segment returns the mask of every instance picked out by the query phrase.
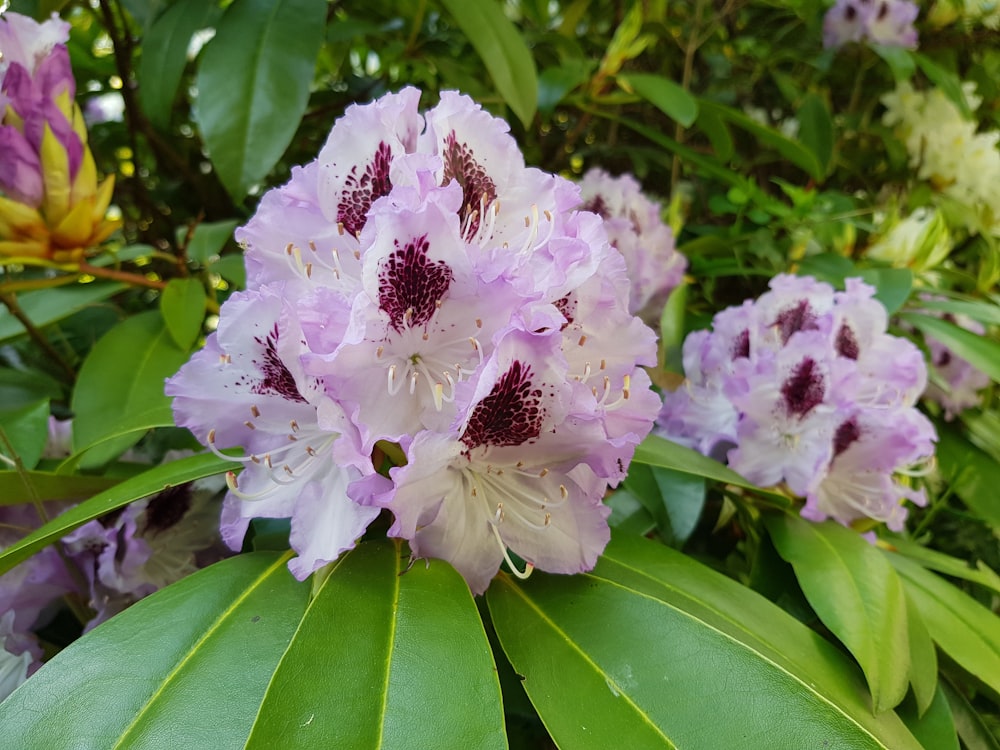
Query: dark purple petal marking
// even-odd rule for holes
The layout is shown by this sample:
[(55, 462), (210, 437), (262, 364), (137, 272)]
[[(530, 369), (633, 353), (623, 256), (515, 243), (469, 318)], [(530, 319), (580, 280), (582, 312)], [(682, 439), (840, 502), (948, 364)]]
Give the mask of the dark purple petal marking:
[(559, 312), (566, 318), (566, 322), (561, 327), (561, 331), (574, 322), (577, 304), (567, 296), (560, 299), (554, 303)]
[(741, 358), (749, 358), (750, 354), (750, 338), (748, 329), (743, 329), (734, 340), (731, 349), (732, 359), (735, 360)]
[(852, 329), (844, 323), (838, 331), (836, 342), (836, 350), (840, 355), (853, 360), (857, 360), (859, 356), (859, 345)]
[(598, 194), (581, 206), (580, 210), (592, 212), (599, 215), (606, 220), (610, 218), (610, 212), (606, 202), (602, 196)]
[(814, 360), (810, 357), (806, 357), (794, 368), (790, 376), (781, 387), (781, 391), (788, 414), (803, 417), (816, 406), (823, 401), (825, 394), (825, 384), (823, 376)]
[(468, 145), (457, 140), (456, 134), (453, 130), (445, 140), (443, 152), (443, 184), (447, 184), (454, 178), (463, 189), (463, 205), (460, 215), (464, 225), (466, 220), (470, 220), (470, 230), (473, 235), (478, 231), (480, 224), (479, 213), (483, 207), (489, 206), (496, 197), (495, 183), (487, 174), (483, 166), (475, 160), (473, 152)]
[(353, 166), (345, 181), (345, 186), (338, 203), (337, 212), (337, 219), (351, 235), (358, 235), (367, 220), (367, 214), (374, 201), (390, 192), (392, 186), (389, 177), (389, 169), (392, 157), (390, 146), (384, 142), (380, 142), (371, 160), (359, 175), (358, 165)]
[(857, 419), (851, 418), (840, 425), (837, 429), (834, 436), (834, 457), (839, 455), (860, 438), (861, 432), (856, 420)]
[(265, 338), (256, 337), (253, 339), (263, 347), (262, 359), (255, 362), (262, 375), (262, 379), (251, 386), (251, 392), (262, 395), (277, 395), (289, 401), (306, 403), (306, 400), (299, 392), (293, 376), (278, 355), (276, 348), (278, 333), (277, 322)]
[(144, 534), (164, 531), (174, 526), (185, 516), (192, 504), (192, 490), (190, 484), (182, 484), (163, 491), (154, 496), (149, 500), (146, 510)]
[(396, 249), (382, 264), (379, 270), (379, 308), (389, 315), (391, 327), (398, 333), (405, 327), (415, 327), (426, 324), (434, 315), (438, 304), (448, 291), (454, 275), (450, 267), (443, 261), (431, 261), (428, 257), (429, 244), (426, 235), (413, 239), (402, 246), (396, 241)]
[(532, 371), (530, 366), (515, 360), (510, 368), (497, 382), (489, 395), (476, 405), (461, 440), (470, 450), (483, 445), (496, 446), (517, 446), (534, 440), (540, 433), (545, 413), (541, 404), (542, 390), (532, 387)]
[(796, 332), (806, 330), (817, 330), (817, 317), (810, 305), (808, 300), (801, 301), (781, 311), (772, 325), (779, 327), (783, 345)]

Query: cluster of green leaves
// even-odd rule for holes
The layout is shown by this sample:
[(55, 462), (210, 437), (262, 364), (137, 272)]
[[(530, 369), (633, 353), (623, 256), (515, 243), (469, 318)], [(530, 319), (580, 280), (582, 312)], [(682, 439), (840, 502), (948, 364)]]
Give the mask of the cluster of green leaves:
[[(92, 124), (90, 142), (102, 171), (115, 174), (124, 233), (90, 260), (91, 273), (7, 268), (0, 280), (0, 452), (13, 465), (0, 473), (0, 504), (83, 499), (0, 554), (3, 572), (80, 525), (157, 491), (226, 470), (232, 464), (207, 453), (156, 466), (168, 449), (199, 447), (173, 420), (161, 385), (200, 344), (228, 294), (246, 282), (232, 230), (250, 215), (261, 193), (317, 154), (333, 121), (349, 106), (412, 83), (430, 107), (442, 89), (458, 88), (509, 120), (529, 163), (574, 177), (592, 166), (635, 173), (664, 203), (690, 265), (688, 279), (663, 310), (663, 385), (676, 384), (681, 340), (721, 308), (758, 294), (775, 273), (790, 270), (840, 284), (851, 275), (867, 279), (906, 335), (930, 334), (1000, 382), (1000, 342), (976, 335), (927, 311), (969, 316), (997, 331), (1000, 254), (991, 235), (958, 234), (949, 260), (932, 274), (877, 264), (863, 254), (885, 203), (911, 209), (932, 202), (934, 188), (914, 182), (899, 142), (879, 120), (879, 96), (909, 77), (961, 99), (960, 80), (975, 80), (985, 100), (984, 127), (1000, 127), (1000, 53), (988, 37), (954, 28), (923, 28), (920, 52), (853, 46), (837, 52), (821, 49), (822, 2), (415, 0), (341, 3), (324, 0), (99, 0), (95, 3), (12, 0), (10, 9), (42, 17), (60, 9), (73, 25), (71, 51), (80, 99), (121, 95), (125, 120)], [(260, 527), (252, 549), (156, 593), (65, 648), (0, 707), (6, 744), (46, 749), (70, 736), (98, 747), (232, 747), (693, 747), (831, 747), (946, 750), (1000, 748), (1000, 499), (1000, 413), (990, 399), (947, 425), (935, 411), (941, 439), (928, 504), (903, 536), (879, 532), (874, 544), (838, 524), (807, 524), (785, 493), (756, 488), (716, 461), (654, 437), (640, 446), (626, 483), (610, 497), (614, 538), (593, 572), (576, 577), (499, 575), (481, 602), (443, 561), (406, 565), (406, 547), (373, 535), (304, 585), (287, 574), (283, 530)], [(49, 414), (74, 418), (73, 444), (66, 459), (43, 458)], [(121, 459), (130, 448), (154, 468)]]

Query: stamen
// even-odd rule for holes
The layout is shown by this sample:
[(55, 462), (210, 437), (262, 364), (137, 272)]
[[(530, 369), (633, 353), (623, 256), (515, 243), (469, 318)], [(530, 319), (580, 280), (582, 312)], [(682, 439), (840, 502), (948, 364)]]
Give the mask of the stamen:
[(252, 404), (250, 410), (253, 415), (255, 418), (259, 418), (261, 414), (261, 413), (257, 406)]
[(520, 579), (525, 580), (530, 576), (534, 568), (533, 564), (529, 562), (525, 562), (525, 569), (523, 572), (518, 569), (511, 559), (507, 548), (499, 534), (498, 528), (494, 525), (491, 525), (494, 536), (502, 552), (504, 559), (513, 575)]

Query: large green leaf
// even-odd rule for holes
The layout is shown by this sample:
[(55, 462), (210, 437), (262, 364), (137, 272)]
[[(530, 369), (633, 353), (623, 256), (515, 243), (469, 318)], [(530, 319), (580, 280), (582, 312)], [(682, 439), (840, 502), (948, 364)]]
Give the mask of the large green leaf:
[(899, 710), (900, 716), (925, 748), (929, 750), (960, 750), (954, 719), (943, 689), (938, 689), (933, 695), (928, 709), (922, 714), (917, 711), (913, 700), (907, 700)]
[[(96, 282), (87, 284), (77, 284), (23, 293), (18, 295), (18, 303), (28, 319), (39, 328), (63, 319), (86, 307), (103, 301), (127, 287), (123, 284), (117, 283)], [(0, 342), (24, 334), (25, 330), (22, 324), (4, 308), (0, 308)]]
[(690, 127), (695, 121), (698, 115), (698, 103), (694, 96), (672, 80), (659, 75), (637, 73), (618, 77), (619, 81), (650, 103), (662, 112), (685, 127)]
[(270, 679), (306, 607), (309, 587), (292, 579), (285, 564), (287, 557), (271, 553), (251, 553), (226, 560), (199, 572), (143, 600), (81, 638), (50, 661), (0, 705), (5, 746), (25, 750), (50, 750), (57, 747), (130, 748), (242, 748)]
[[(82, 500), (116, 485), (120, 480), (115, 478), (81, 475), (68, 475), (39, 471), (27, 471), (24, 476), (14, 471), (1, 471), (0, 476), (0, 505), (10, 505), (29, 502), (37, 495), (41, 500)], [(25, 486), (25, 480), (31, 483), (34, 493)]]
[(788, 498), (778, 493), (761, 489), (724, 465), (698, 452), (651, 434), (637, 447), (632, 462), (659, 467), (697, 476), (752, 490), (785, 507), (789, 506), (791, 502)]
[(955, 662), (995, 691), (1000, 693), (1000, 618), (954, 586), (910, 560), (898, 554), (885, 553), (887, 558), (899, 573), (906, 587), (907, 592), (920, 612), (934, 641)]
[(443, 561), (420, 562), (407, 571), (407, 558), (398, 540), (363, 543), (337, 561), (318, 588), (268, 688), (246, 748), (293, 747), (302, 750), (313, 748), (502, 748), (506, 746), (499, 682), (483, 625), (466, 582)]
[[(50, 413), (49, 399), (47, 398), (11, 409), (0, 408), (0, 426), (7, 441), (0, 441), (0, 455), (11, 461), (16, 457), (11, 452), (19, 458), (24, 468), (31, 469), (35, 467), (40, 459), (45, 448), (48, 436), (48, 421)], [(10, 449), (4, 442), (10, 442)]]
[(910, 677), (910, 651), (907, 623), (906, 601), (900, 579), (881, 553), (856, 532), (832, 521), (813, 523), (791, 514), (778, 514), (767, 517), (767, 527), (780, 556), (792, 565), (806, 598), (824, 624), (838, 637), (855, 657), (865, 673), (878, 712), (896, 706), (905, 697)]
[(108, 449), (98, 447), (86, 461), (91, 464), (99, 464), (113, 457), (138, 440), (142, 432), (152, 426), (165, 426), (174, 424), (169, 399), (162, 390), (165, 378), (174, 374), (187, 359), (188, 353), (176, 346), (158, 311), (147, 311), (126, 319), (102, 337), (93, 348), (81, 368), (72, 398), (72, 407), (75, 414), (73, 429), (73, 447), (77, 453), (111, 436), (135, 431), (131, 443), (114, 442)]
[(900, 535), (885, 536), (883, 541), (891, 546), (892, 551), (897, 552), (917, 562), (924, 567), (947, 575), (976, 583), (989, 588), (1000, 595), (1000, 576), (981, 560), (977, 561), (976, 567), (971, 567), (968, 561), (953, 557), (917, 543)]
[(251, 186), (265, 177), (274, 166), (292, 140), (307, 105), (317, 56), (322, 45), (327, 5), (326, 0), (236, 0), (226, 11), (218, 25), (216, 34), (203, 51), (196, 79), (198, 91), (196, 118), (218, 176), (231, 195), (238, 200), (244, 197)]
[(139, 100), (149, 120), (158, 128), (165, 130), (169, 127), (173, 104), (183, 73), (188, 61), (188, 50), (192, 36), (196, 31), (210, 25), (219, 12), (219, 4), (202, 0), (180, 0), (158, 17), (144, 37), (138, 72), (139, 86)]
[(534, 117), (537, 105), (538, 93), (537, 72), (532, 54), (517, 29), (506, 16), (498, 0), (442, 0), (442, 4), (446, 7), (483, 61), (498, 91), (521, 122), (528, 127)]
[(568, 578), (538, 575), (521, 584), (504, 575), (494, 581), (486, 596), (500, 641), (552, 736), (561, 748), (656, 747), (715, 750), (727, 747), (767, 747), (775, 750), (820, 747), (876, 748), (914, 750), (920, 747), (892, 711), (874, 717), (854, 665), (822, 638), (762, 597), (679, 553), (646, 540), (615, 535), (593, 573)]
[(220, 473), (235, 465), (208, 452), (158, 466), (124, 481), (98, 494), (70, 509), (35, 531), (0, 552), (0, 574), (26, 559), (36, 551), (53, 542), (84, 523), (117, 509), (133, 501), (187, 482)]
[(953, 716), (955, 726), (964, 746), (965, 750), (1000, 750), (1000, 741), (973, 706), (953, 687), (946, 680), (942, 680), (942, 690), (947, 700)]
[(824, 173), (828, 171), (832, 157), (835, 139), (833, 122), (827, 104), (817, 94), (809, 93), (804, 98), (796, 114), (798, 120), (800, 124), (800, 138), (802, 142), (815, 156), (818, 162), (822, 166)]
[(948, 347), (957, 355), (965, 359), (976, 368), (987, 374), (995, 381), (1000, 382), (1000, 342), (979, 335), (947, 321), (928, 315), (908, 312), (901, 314), (902, 318), (919, 329), (926, 335), (931, 336)]
[(176, 345), (186, 352), (194, 345), (201, 331), (206, 308), (206, 297), (204, 288), (200, 279), (189, 277), (180, 279), (172, 279), (163, 291), (160, 298), (160, 310), (167, 329)]

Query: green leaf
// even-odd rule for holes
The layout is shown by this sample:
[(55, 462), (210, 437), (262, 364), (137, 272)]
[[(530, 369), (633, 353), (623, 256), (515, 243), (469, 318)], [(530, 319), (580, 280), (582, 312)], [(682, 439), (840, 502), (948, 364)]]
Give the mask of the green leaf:
[(911, 597), (907, 594), (906, 601), (908, 638), (910, 651), (910, 683), (915, 701), (916, 713), (921, 716), (928, 710), (939, 690), (937, 653), (933, 641), (918, 608)]
[[(437, 560), (418, 562), (407, 571), (407, 556), (397, 540), (364, 543), (340, 558), (320, 583), (270, 684), (246, 748), (255, 748), (502, 748), (506, 746), (499, 682), (485, 632), (468, 585), (447, 563)], [(329, 675), (329, 679), (304, 679), (304, 675)]]
[(269, 680), (306, 607), (309, 587), (294, 580), (286, 568), (287, 554), (253, 553), (231, 558), (196, 573), (144, 599), (87, 634), (60, 653), (0, 705), (5, 745), (25, 750), (65, 747), (69, 737), (89, 747), (114, 748), (242, 748)]
[(158, 466), (124, 481), (69, 509), (40, 528), (0, 552), (0, 575), (47, 545), (59, 539), (79, 526), (139, 499), (185, 483), (220, 473), (235, 466), (230, 462), (209, 453), (196, 455)]
[(699, 105), (702, 111), (710, 111), (722, 119), (747, 131), (756, 137), (761, 143), (774, 149), (782, 156), (817, 180), (822, 180), (825, 170), (813, 152), (798, 142), (787, 138), (774, 128), (760, 123), (737, 110), (706, 99), (699, 99)]
[(679, 373), (683, 372), (682, 351), (685, 334), (686, 303), (688, 296), (688, 284), (682, 282), (671, 291), (665, 303), (660, 316), (660, 345), (664, 360), (663, 364), (666, 369)]
[[(82, 475), (70, 475), (39, 471), (28, 471), (26, 477), (41, 500), (77, 500), (86, 498), (116, 485), (120, 480), (116, 478)], [(0, 505), (11, 505), (30, 502), (35, 495), (24, 485), (24, 480), (18, 472), (3, 470), (0, 474)]]
[(175, 344), (184, 351), (188, 351), (195, 343), (201, 331), (206, 309), (206, 295), (201, 281), (197, 277), (170, 280), (160, 296), (160, 310), (167, 329)]
[(923, 308), (948, 312), (958, 315), (964, 315), (984, 323), (1000, 325), (1000, 305), (984, 301), (945, 299), (920, 299), (919, 306)]
[(952, 350), (954, 354), (965, 359), (974, 367), (989, 375), (995, 381), (1000, 382), (1000, 342), (987, 338), (941, 319), (932, 316), (909, 312), (901, 313), (902, 318), (919, 329), (926, 335), (931, 336)]
[(965, 504), (981, 518), (996, 529), (1000, 529), (1000, 493), (996, 492), (1000, 484), (1000, 465), (986, 453), (973, 445), (953, 427), (939, 424), (936, 456), (942, 477), (953, 483), (955, 491)]
[(790, 506), (790, 500), (783, 495), (758, 488), (738, 474), (722, 464), (691, 449), (672, 442), (655, 435), (649, 435), (637, 448), (633, 458), (633, 462), (677, 471), (752, 490), (784, 507)]
[(727, 125), (718, 114), (701, 108), (696, 121), (697, 125), (709, 139), (716, 157), (723, 164), (728, 163), (733, 157), (735, 153), (734, 141)]
[(917, 65), (930, 81), (943, 91), (967, 120), (974, 120), (974, 114), (970, 108), (961, 86), (961, 82), (957, 75), (943, 68), (926, 56), (917, 52), (912, 53)]
[(899, 578), (880, 552), (856, 532), (832, 521), (813, 523), (791, 514), (767, 516), (767, 526), (779, 555), (792, 565), (805, 596), (821, 620), (844, 644), (857, 660), (866, 676), (878, 713), (898, 705), (905, 696), (910, 678), (910, 650), (907, 625), (906, 600)]
[(857, 274), (865, 281), (876, 288), (875, 298), (883, 304), (890, 316), (899, 310), (909, 297), (913, 283), (913, 275), (911, 269), (881, 268), (869, 268), (861, 271)]
[(180, 0), (165, 11), (152, 25), (144, 36), (138, 71), (139, 89), (139, 101), (150, 122), (160, 129), (165, 130), (169, 127), (174, 100), (188, 61), (187, 54), (193, 33), (212, 24), (219, 13), (218, 3), (201, 0)]
[(942, 680), (941, 686), (950, 708), (958, 734), (966, 750), (1000, 750), (1000, 742), (986, 723), (983, 718), (967, 700), (953, 687), (946, 680)]
[(897, 554), (886, 553), (887, 558), (903, 579), (907, 592), (920, 612), (933, 639), (943, 651), (960, 666), (995, 691), (1000, 693), (1000, 618), (954, 586), (910, 560)]
[(204, 264), (210, 263), (213, 259), (217, 260), (227, 241), (232, 238), (234, 230), (239, 224), (239, 220), (227, 220), (216, 222), (207, 222), (198, 224), (191, 237), (187, 249), (187, 254), (189, 258)]
[(799, 136), (801, 141), (815, 156), (818, 162), (823, 169), (825, 175), (829, 170), (833, 154), (834, 140), (834, 126), (828, 107), (820, 97), (810, 92), (804, 98), (796, 114), (800, 127)]
[(909, 698), (899, 709), (900, 716), (923, 746), (929, 750), (960, 750), (958, 738), (952, 713), (943, 690), (939, 689), (931, 695), (932, 699), (926, 712), (921, 713), (916, 710), (915, 702)]
[[(18, 294), (18, 303), (27, 317), (38, 329), (70, 316), (84, 308), (102, 302), (126, 288), (126, 284), (96, 282), (85, 284), (76, 284)], [(26, 332), (21, 323), (4, 308), (0, 308), (0, 342), (22, 335)]]
[(649, 102), (662, 112), (685, 127), (689, 127), (695, 122), (699, 111), (697, 99), (674, 81), (659, 75), (635, 73), (618, 76), (618, 81), (628, 90), (630, 89)]
[(323, 0), (236, 0), (227, 9), (217, 27), (217, 33), (203, 51), (196, 79), (198, 94), (195, 114), (211, 159), (221, 181), (234, 199), (242, 199), (251, 186), (265, 178), (291, 142), (307, 105), (317, 56), (323, 41), (327, 3)]
[(586, 81), (593, 63), (580, 59), (566, 61), (561, 65), (545, 69), (538, 77), (538, 110), (544, 114), (551, 114), (558, 105), (568, 93)]
[(695, 530), (705, 504), (706, 492), (705, 479), (691, 474), (657, 467), (652, 467), (653, 475), (661, 496), (661, 501), (669, 519), (672, 537), (677, 546), (683, 545)]
[(15, 370), (0, 367), (0, 403), (7, 408), (20, 405), (26, 405), (42, 399), (62, 399), (62, 387), (58, 382), (40, 370)]
[(227, 254), (209, 265), (209, 269), (214, 273), (218, 274), (234, 285), (237, 289), (244, 289), (246, 286), (246, 272), (244, 259), (242, 255), (234, 254)]
[[(72, 399), (72, 407), (75, 414), (73, 434), (74, 451), (82, 451), (110, 436), (134, 430), (132, 444), (151, 426), (166, 426), (174, 424), (169, 399), (163, 392), (164, 378), (174, 374), (187, 359), (188, 353), (175, 345), (158, 311), (148, 311), (126, 319), (102, 337), (93, 348), (81, 368)], [(92, 451), (85, 461), (86, 465), (97, 465), (115, 456), (130, 445), (126, 439)]]
[(650, 512), (640, 500), (631, 492), (623, 487), (614, 492), (607, 498), (606, 503), (612, 510), (608, 520), (609, 525), (625, 534), (636, 536), (645, 536), (657, 528), (657, 523)]
[[(37, 465), (45, 448), (48, 436), (48, 420), (50, 413), (49, 399), (43, 399), (27, 405), (12, 409), (0, 409), (0, 425), (16, 456), (20, 458), (25, 469), (32, 469)], [(0, 454), (12, 460), (14, 457), (4, 443), (0, 440)]]
[(854, 666), (815, 633), (755, 593), (676, 552), (650, 542), (616, 535), (592, 573), (568, 578), (538, 574), (523, 583), (501, 574), (487, 591), (487, 601), (501, 643), (517, 672), (524, 676), (525, 689), (558, 746), (575, 748), (654, 747), (712, 750), (731, 747), (766, 747), (782, 750), (821, 747), (916, 749), (920, 747), (892, 711), (875, 718), (861, 698)]
[(908, 80), (912, 77), (916, 69), (916, 61), (912, 52), (900, 47), (875, 44), (867, 45), (888, 64), (893, 74), (894, 79), (898, 82)]
[(534, 117), (538, 100), (538, 84), (536, 68), (532, 54), (518, 30), (504, 14), (501, 4), (495, 0), (441, 0), (444, 6), (452, 16), (482, 60), (499, 93), (525, 127), (529, 127)]
[(915, 561), (924, 567), (947, 575), (976, 583), (991, 589), (1000, 595), (1000, 576), (980, 559), (974, 569), (967, 561), (931, 549), (899, 535), (885, 536), (885, 542), (890, 545), (891, 549)]

